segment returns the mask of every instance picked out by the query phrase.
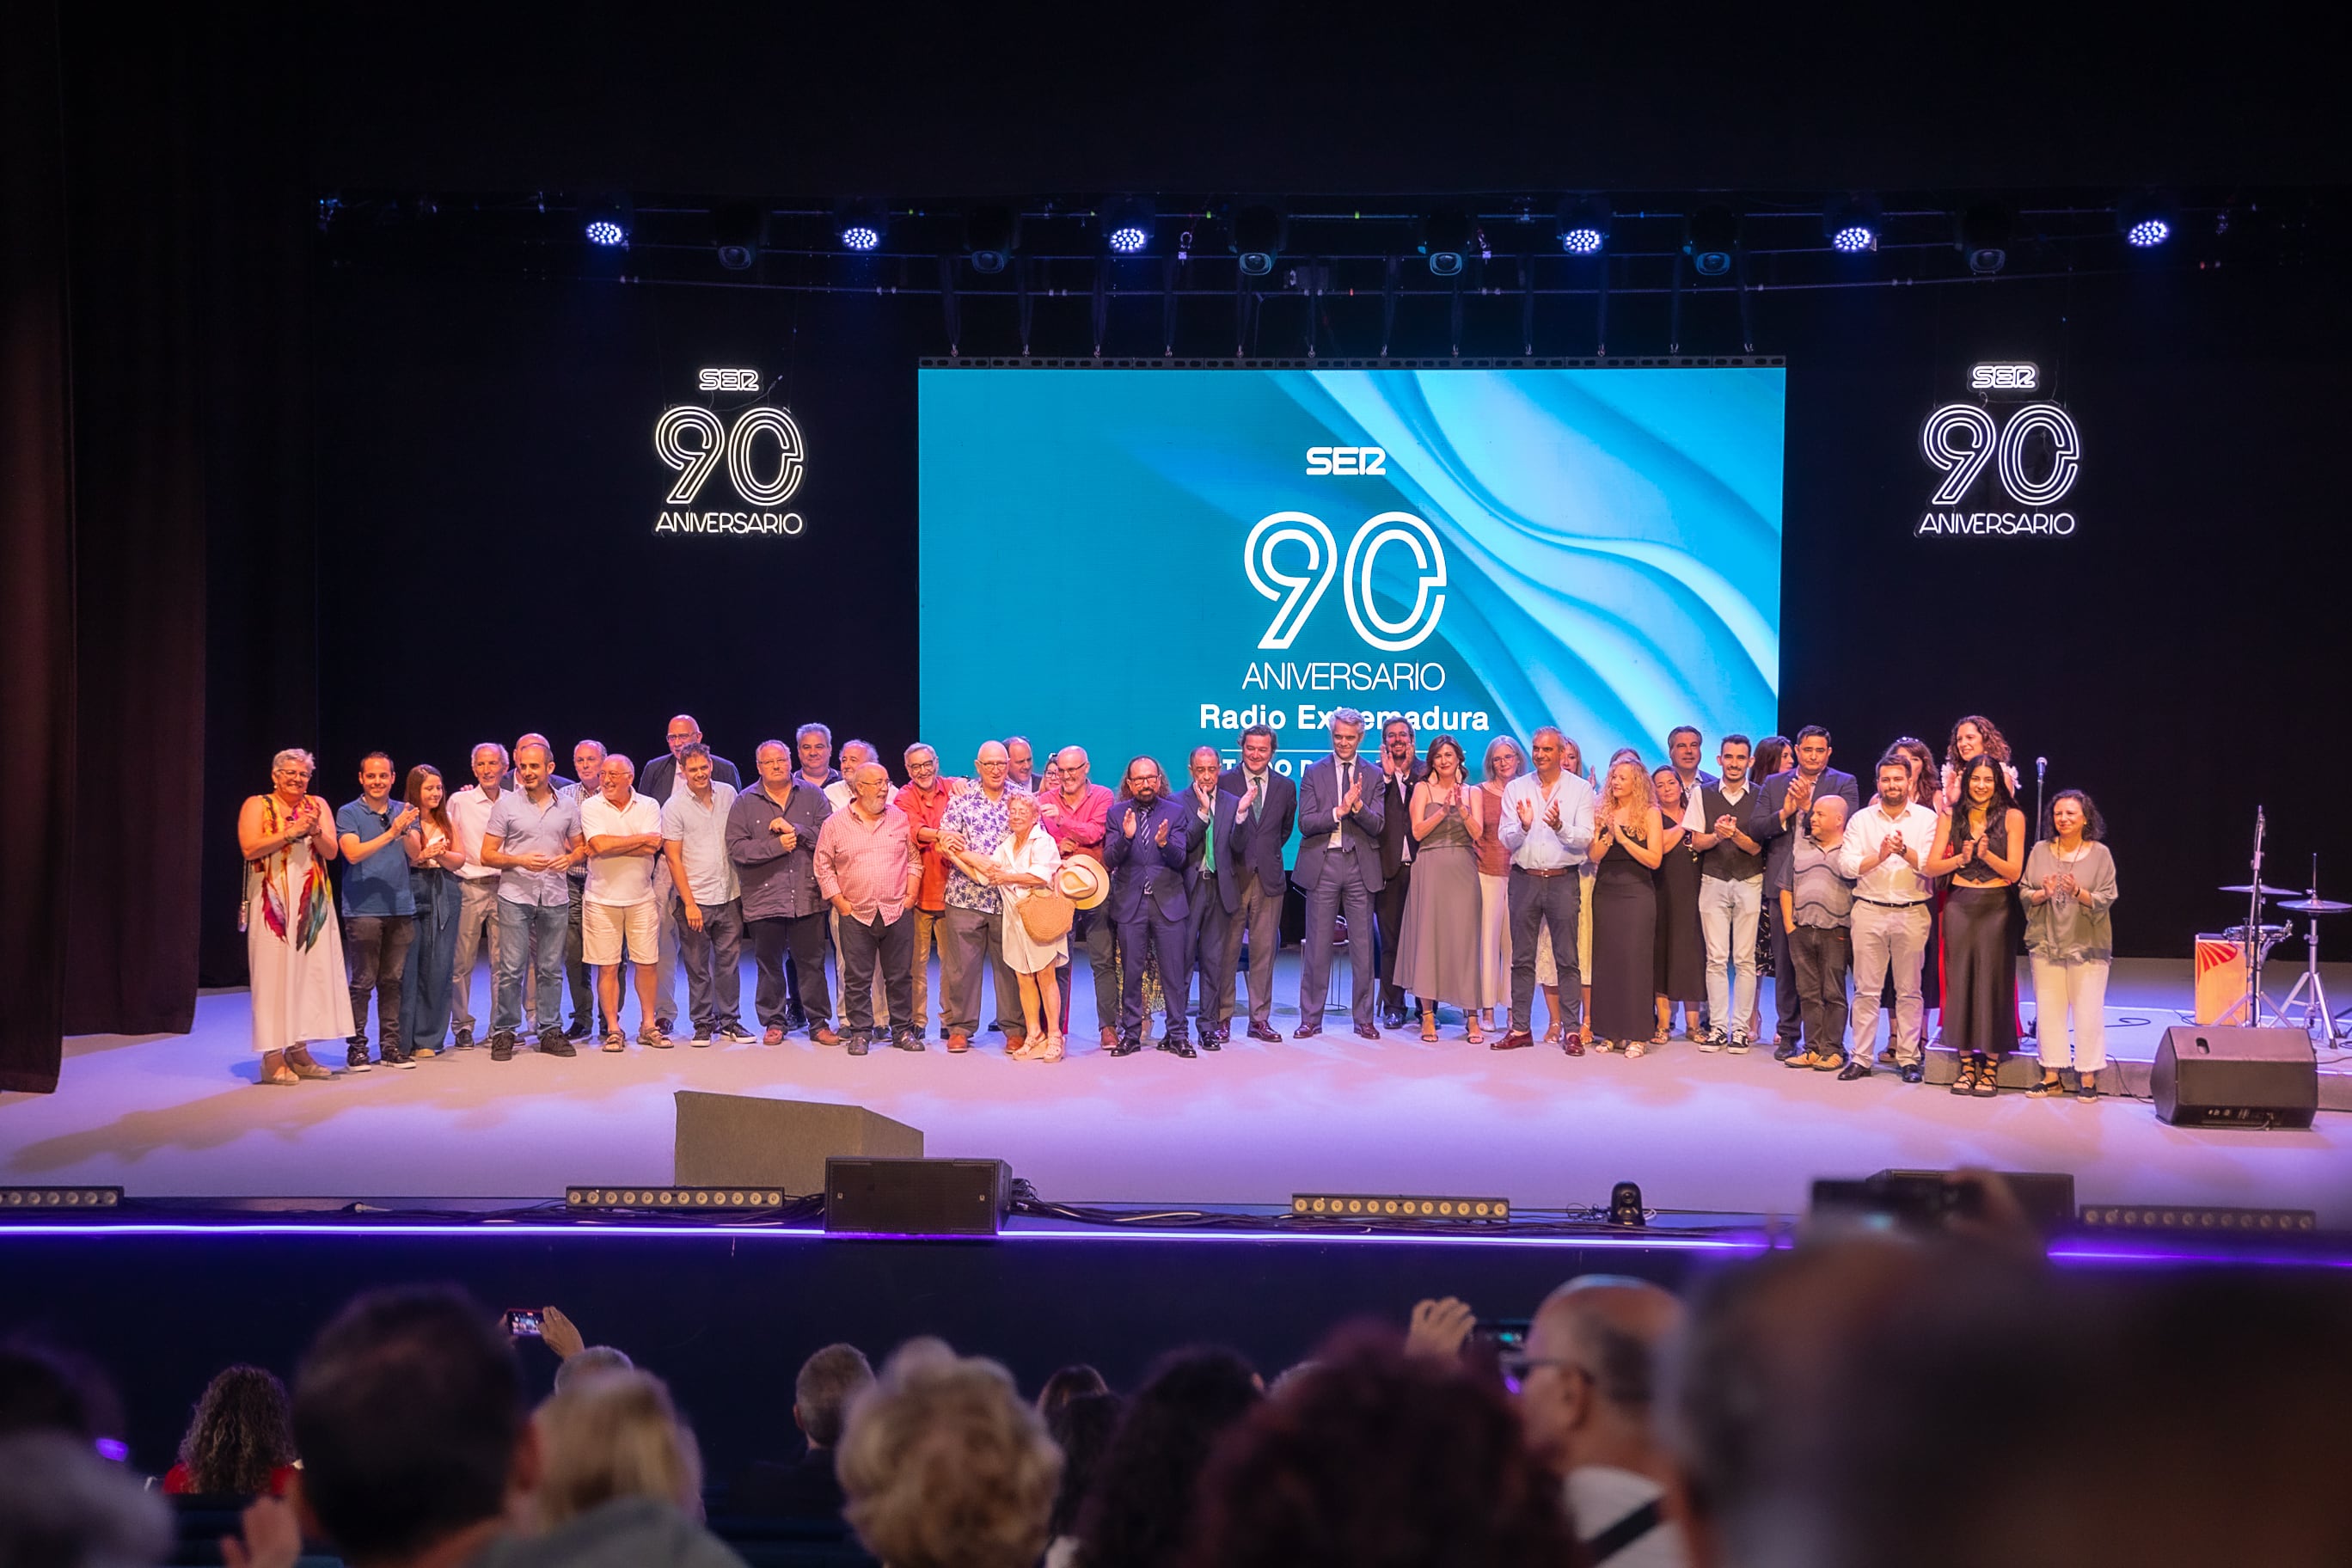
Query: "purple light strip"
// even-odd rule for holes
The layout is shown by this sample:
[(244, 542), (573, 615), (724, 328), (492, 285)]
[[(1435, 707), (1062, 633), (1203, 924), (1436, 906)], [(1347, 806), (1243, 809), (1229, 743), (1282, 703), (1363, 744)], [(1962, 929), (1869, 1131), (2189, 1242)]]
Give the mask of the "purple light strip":
[(2052, 1262), (2065, 1265), (2172, 1265), (2197, 1264), (2344, 1269), (2352, 1268), (2352, 1254), (2314, 1251), (2306, 1254), (2244, 1253), (2182, 1249), (2146, 1244), (2109, 1246), (2071, 1240), (2051, 1248), (2047, 1254)]

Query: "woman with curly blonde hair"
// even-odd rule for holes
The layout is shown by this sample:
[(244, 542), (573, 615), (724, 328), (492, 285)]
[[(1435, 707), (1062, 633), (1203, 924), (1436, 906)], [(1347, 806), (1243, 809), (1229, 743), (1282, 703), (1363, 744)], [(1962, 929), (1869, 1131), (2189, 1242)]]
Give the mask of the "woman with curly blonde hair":
[(1043, 1553), (1064, 1460), (1034, 1410), (1021, 1399), (1008, 1373), (992, 1361), (960, 1357), (938, 1340), (921, 1340), (902, 1347), (885, 1365), (877, 1383), (851, 1409), (836, 1463), (846, 1499), (845, 1515), (867, 1550), (889, 1568), (1032, 1568)]
[(551, 1530), (618, 1499), (639, 1499), (667, 1504), (693, 1521), (702, 1519), (700, 1455), (692, 1431), (680, 1417), (662, 1380), (632, 1367), (600, 1371), (569, 1381), (541, 1406), (536, 1416), (545, 1468), (532, 1499), (541, 1530)]

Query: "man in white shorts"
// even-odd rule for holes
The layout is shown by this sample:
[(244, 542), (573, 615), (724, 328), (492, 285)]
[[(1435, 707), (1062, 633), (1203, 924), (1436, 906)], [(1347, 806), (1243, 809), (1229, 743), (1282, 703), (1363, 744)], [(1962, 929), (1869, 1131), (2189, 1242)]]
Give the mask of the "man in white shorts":
[(634, 968), (641, 1020), (639, 1043), (666, 1049), (672, 1042), (658, 1027), (656, 994), (659, 919), (653, 889), (654, 868), (662, 852), (661, 814), (657, 803), (634, 790), (635, 768), (630, 758), (615, 753), (604, 760), (599, 792), (583, 796), (580, 805), (582, 828), (590, 854), (583, 906), (583, 960), (595, 973), (598, 997), (607, 1027), (602, 1045), (606, 1052), (623, 1051), (625, 1043), (620, 1027), (621, 985), (619, 968), (625, 958)]

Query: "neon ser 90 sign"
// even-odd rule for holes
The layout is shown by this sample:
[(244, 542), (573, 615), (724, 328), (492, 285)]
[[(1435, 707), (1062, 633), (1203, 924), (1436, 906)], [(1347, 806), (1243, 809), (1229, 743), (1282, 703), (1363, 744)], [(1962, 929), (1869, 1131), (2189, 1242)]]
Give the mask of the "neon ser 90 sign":
[[(768, 510), (782, 507), (799, 489), (805, 473), (806, 447), (801, 430), (785, 408), (756, 403), (726, 416), (697, 404), (667, 407), (655, 422), (654, 446), (656, 458), (676, 474), (653, 528), (658, 533), (793, 536), (803, 532), (806, 521), (796, 511)], [(698, 372), (698, 391), (758, 393), (762, 385), (757, 372), (750, 369), (706, 368)], [(750, 510), (697, 510), (722, 467), (728, 488)]]
[[(2080, 432), (2067, 411), (2053, 402), (2024, 402), (2000, 416), (1976, 403), (1955, 403), (1935, 409), (1922, 425), (1919, 440), (1923, 458), (1942, 474), (1915, 530), (1916, 535), (2071, 537), (2079, 524), (2074, 512), (2060, 508), (2079, 477), (2083, 450)], [(2040, 373), (2031, 363), (1972, 366), (1970, 387), (1989, 395), (2038, 392)], [(1939, 510), (1958, 508), (1989, 479), (2008, 508), (1995, 510)]]

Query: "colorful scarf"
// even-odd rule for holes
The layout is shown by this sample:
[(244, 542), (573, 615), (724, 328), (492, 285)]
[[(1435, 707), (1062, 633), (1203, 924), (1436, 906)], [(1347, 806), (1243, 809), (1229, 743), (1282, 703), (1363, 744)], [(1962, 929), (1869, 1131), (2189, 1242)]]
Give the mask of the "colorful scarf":
[[(288, 844), (271, 854), (249, 862), (261, 879), (264, 919), (269, 930), (282, 941), (288, 938), (289, 888), (286, 881), (290, 866), (292, 844)], [(305, 870), (297, 921), (299, 930), (295, 939), (298, 949), (308, 952), (315, 942), (327, 920), (331, 895), (327, 878), (318, 855), (312, 854)], [(276, 795), (265, 796), (265, 832), (274, 835), (281, 829)]]

